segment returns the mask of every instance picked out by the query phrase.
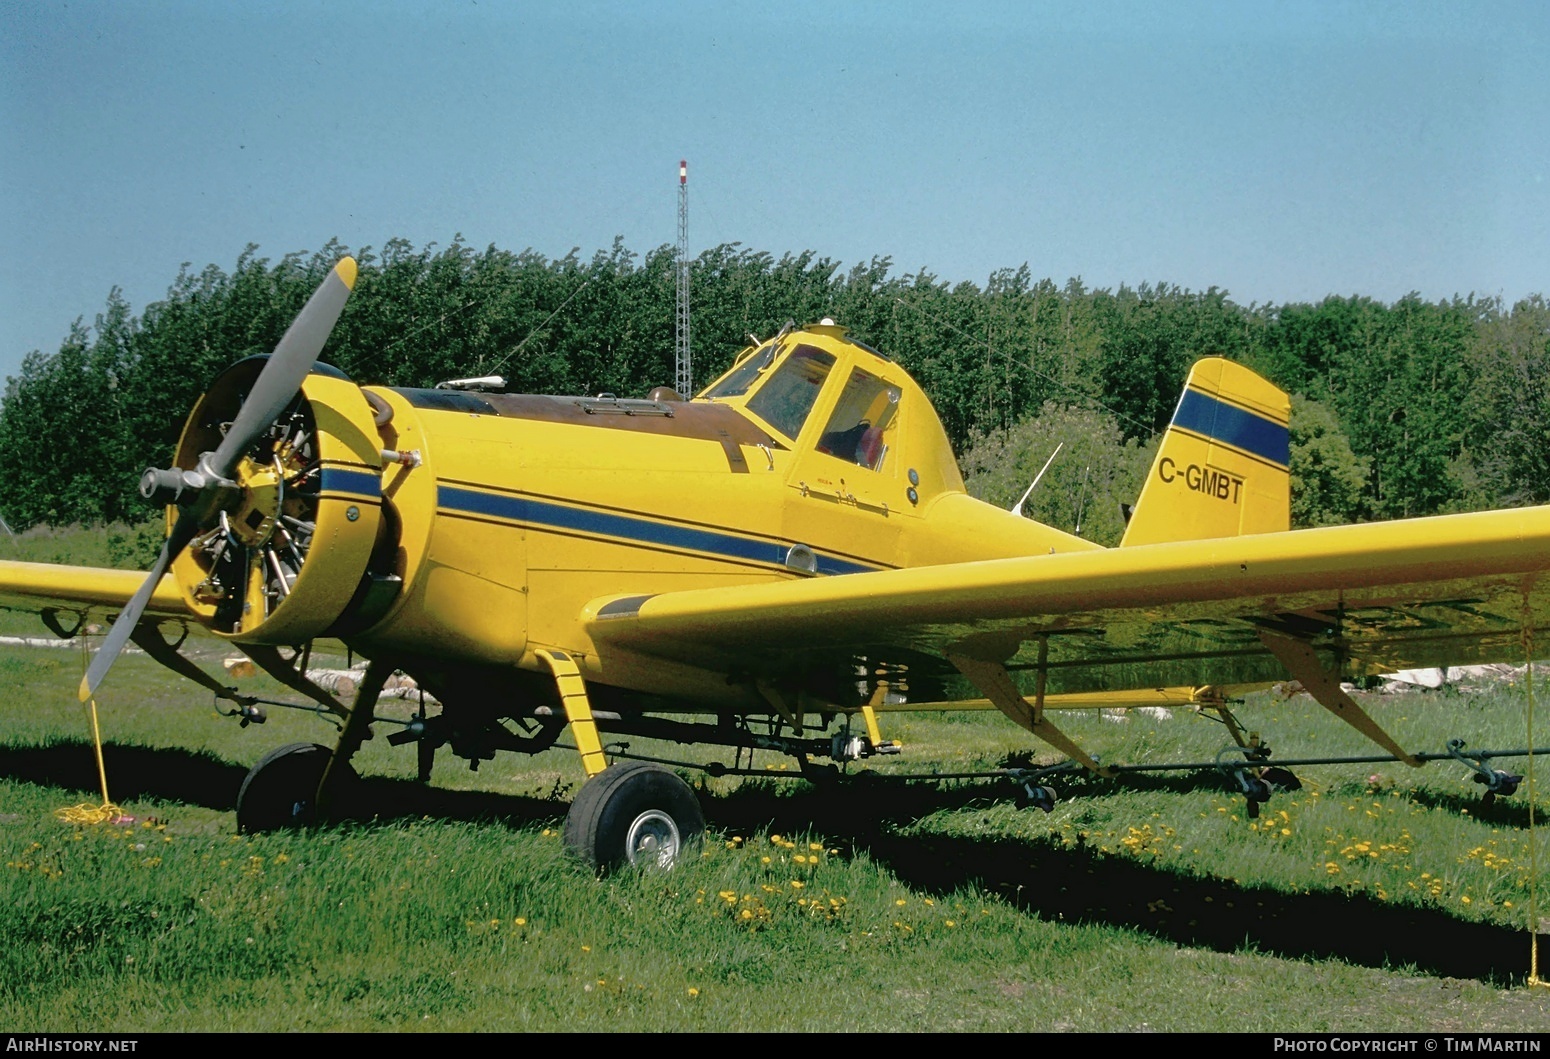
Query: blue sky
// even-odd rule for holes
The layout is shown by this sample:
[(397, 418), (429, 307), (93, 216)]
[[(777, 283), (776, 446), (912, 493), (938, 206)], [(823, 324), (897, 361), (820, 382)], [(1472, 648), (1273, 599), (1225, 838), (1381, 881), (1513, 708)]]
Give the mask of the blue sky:
[(1330, 293), (1377, 297), (1550, 294), (1550, 11), (1543, 3), (1039, 3), (441, 2), (0, 2), (0, 376), (13, 373), (29, 349), (55, 350), (76, 316), (91, 322), (118, 285), (136, 313), (163, 295), (183, 262), (229, 268), (249, 241), (272, 259), (338, 238), (354, 248), (401, 236), (418, 245), (451, 241), (588, 256), (620, 235), (638, 253), (675, 240), (677, 160), (690, 160), (690, 251), (730, 241), (777, 254), (810, 249), (847, 265), (887, 255), (896, 269), (982, 283), (993, 270), (1027, 264), (1035, 277), (1081, 277), (1091, 288), (1155, 282), (1224, 289), (1241, 304), (1320, 299)]

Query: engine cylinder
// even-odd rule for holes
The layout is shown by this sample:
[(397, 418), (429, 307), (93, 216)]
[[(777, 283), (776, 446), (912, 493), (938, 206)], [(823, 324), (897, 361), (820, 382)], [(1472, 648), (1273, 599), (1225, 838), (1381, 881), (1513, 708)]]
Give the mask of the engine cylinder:
[[(217, 635), (241, 642), (281, 645), (298, 643), (327, 631), (362, 600), (368, 564), (382, 524), (381, 447), (371, 408), (359, 387), (334, 368), (319, 364), (305, 380), (297, 396), (240, 459), (234, 475), (242, 498), (202, 531), (172, 565), (174, 577), (190, 606)], [(189, 416), (178, 447), (175, 467), (193, 470), (203, 453), (216, 449), (267, 358), (253, 357), (237, 363), (217, 378)]]

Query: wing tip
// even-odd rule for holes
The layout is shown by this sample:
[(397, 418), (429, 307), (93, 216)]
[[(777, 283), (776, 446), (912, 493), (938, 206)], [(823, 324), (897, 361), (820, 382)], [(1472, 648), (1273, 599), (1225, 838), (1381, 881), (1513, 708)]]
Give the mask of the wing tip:
[(336, 264), (334, 271), (349, 290), (353, 290), (358, 274), (358, 266), (354, 258), (350, 256), (345, 256)]

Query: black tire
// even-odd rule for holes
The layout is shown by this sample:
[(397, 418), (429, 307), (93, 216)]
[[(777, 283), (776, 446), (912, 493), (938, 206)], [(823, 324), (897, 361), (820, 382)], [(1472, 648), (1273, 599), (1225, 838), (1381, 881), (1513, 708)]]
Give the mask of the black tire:
[(566, 816), (563, 832), (564, 844), (587, 865), (603, 873), (626, 865), (643, 868), (668, 868), (701, 845), (705, 822), (696, 794), (677, 774), (658, 764), (632, 761), (614, 764), (584, 784)]
[[(238, 833), (248, 834), (310, 826), (317, 822), (316, 793), (333, 751), (319, 744), (297, 742), (279, 747), (264, 755), (249, 772), (239, 788), (236, 813)], [(346, 764), (344, 779), (347, 785), (357, 779), (353, 770)]]

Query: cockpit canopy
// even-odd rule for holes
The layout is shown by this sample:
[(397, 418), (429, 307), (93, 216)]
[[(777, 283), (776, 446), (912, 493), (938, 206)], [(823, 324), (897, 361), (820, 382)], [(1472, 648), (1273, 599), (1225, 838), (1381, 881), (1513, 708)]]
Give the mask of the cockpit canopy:
[[(800, 436), (839, 360), (835, 354), (803, 341), (784, 350), (773, 341), (747, 355), (699, 396), (711, 399), (745, 398), (742, 405), (794, 444)], [(897, 412), (902, 394), (902, 387), (858, 366), (851, 366), (815, 445), (817, 450), (872, 470), (880, 470), (887, 451), (887, 434)]]

